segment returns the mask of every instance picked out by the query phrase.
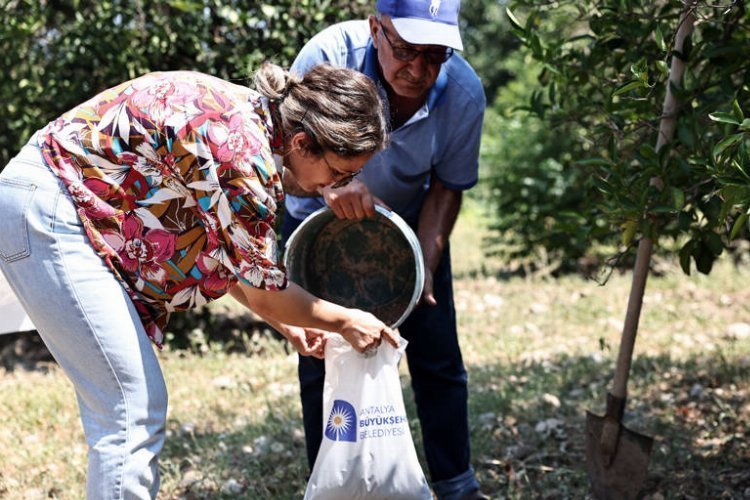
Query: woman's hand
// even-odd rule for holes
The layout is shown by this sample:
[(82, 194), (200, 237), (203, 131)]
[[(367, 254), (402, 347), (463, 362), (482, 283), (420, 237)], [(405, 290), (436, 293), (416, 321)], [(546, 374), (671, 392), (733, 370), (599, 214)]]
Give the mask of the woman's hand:
[(392, 345), (397, 348), (399, 344), (399, 339), (398, 334), (370, 313), (355, 309), (348, 309), (349, 316), (345, 322), (340, 332), (343, 338), (352, 345), (354, 349), (363, 354), (367, 349), (379, 346), (383, 338)]
[(304, 356), (312, 356), (319, 359), (323, 359), (325, 350), (326, 336), (327, 332), (313, 328), (305, 328), (287, 325), (284, 326), (285, 331), (281, 332), (297, 351)]

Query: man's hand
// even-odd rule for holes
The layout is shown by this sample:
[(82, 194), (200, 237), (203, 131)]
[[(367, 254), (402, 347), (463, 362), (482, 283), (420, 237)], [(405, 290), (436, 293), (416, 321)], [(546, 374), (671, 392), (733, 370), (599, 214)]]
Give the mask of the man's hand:
[(368, 217), (373, 217), (376, 215), (375, 204), (386, 206), (380, 199), (371, 194), (369, 190), (365, 184), (355, 178), (351, 183), (340, 188), (325, 187), (321, 191), (326, 203), (333, 211), (338, 218), (343, 219), (359, 220)]
[(423, 303), (430, 306), (434, 306), (438, 304), (434, 296), (433, 279), (433, 273), (429, 268), (425, 266), (424, 275), (424, 284), (423, 291), (418, 303)]
[(423, 253), (425, 268), (425, 277), (423, 293), (421, 299), (424, 304), (432, 306), (437, 304), (433, 292), (434, 284), (433, 280), (451, 233), (454, 224), (460, 209), (462, 197), (462, 192), (446, 187), (438, 178), (433, 178), (420, 213), (417, 234)]

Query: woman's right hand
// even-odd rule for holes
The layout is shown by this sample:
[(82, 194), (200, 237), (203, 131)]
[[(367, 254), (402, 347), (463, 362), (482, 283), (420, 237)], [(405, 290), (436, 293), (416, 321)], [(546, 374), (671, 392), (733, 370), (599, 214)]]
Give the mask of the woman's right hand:
[(356, 309), (347, 309), (348, 313), (348, 317), (339, 333), (341, 334), (344, 339), (352, 345), (355, 350), (361, 353), (365, 352), (367, 349), (379, 346), (383, 338), (392, 345), (397, 348), (399, 344), (399, 337), (396, 332), (370, 313)]

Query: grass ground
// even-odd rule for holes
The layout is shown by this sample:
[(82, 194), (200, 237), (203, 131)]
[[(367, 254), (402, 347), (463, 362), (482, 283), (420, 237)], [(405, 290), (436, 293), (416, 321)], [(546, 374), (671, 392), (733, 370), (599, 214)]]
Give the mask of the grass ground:
[[(586, 498), (588, 490), (583, 453), (586, 409), (601, 413), (611, 379), (630, 282), (628, 274), (614, 274), (605, 287), (572, 276), (553, 280), (485, 277), (499, 265), (484, 258), (479, 250), (480, 218), (470, 210), (457, 229), (453, 243), (457, 279), (455, 292), (464, 358), (470, 373), (470, 404), (473, 462), (485, 492), (495, 498)], [(647, 498), (750, 498), (750, 291), (747, 287), (750, 271), (723, 262), (708, 276), (685, 277), (675, 268), (648, 283), (630, 385), (626, 425), (655, 437), (646, 492)], [(161, 499), (222, 498), (272, 499), (301, 498), (307, 473), (296, 379), (296, 358), (279, 342), (261, 335), (253, 340), (253, 356), (210, 349), (201, 354), (165, 350), (160, 356), (170, 392), (168, 439), (161, 462), (162, 480)], [(54, 364), (37, 364), (37, 369), (0, 372), (0, 498), (83, 498), (86, 451), (70, 384)], [(406, 372), (402, 370), (407, 411), (415, 415)], [(411, 421), (421, 459), (421, 440), (416, 419)]]

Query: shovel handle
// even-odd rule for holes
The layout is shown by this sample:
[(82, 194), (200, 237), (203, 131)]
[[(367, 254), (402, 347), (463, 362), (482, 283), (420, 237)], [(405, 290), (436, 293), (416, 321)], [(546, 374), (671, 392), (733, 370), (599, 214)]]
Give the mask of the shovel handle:
[(639, 242), (633, 274), (633, 277), (618, 355), (615, 369), (613, 386), (611, 393), (616, 398), (625, 399), (627, 394), (626, 388), (631, 364), (638, 325), (648, 273), (653, 243), (649, 237), (643, 237)]

